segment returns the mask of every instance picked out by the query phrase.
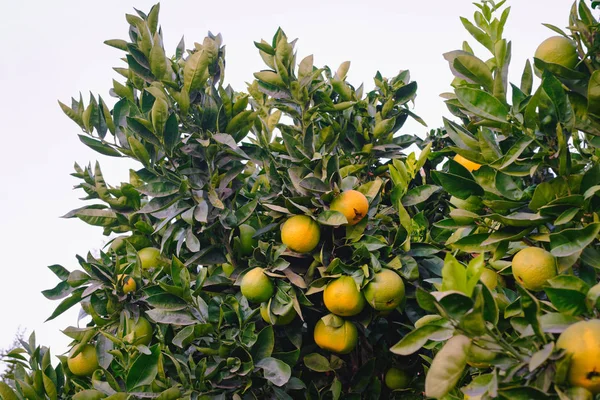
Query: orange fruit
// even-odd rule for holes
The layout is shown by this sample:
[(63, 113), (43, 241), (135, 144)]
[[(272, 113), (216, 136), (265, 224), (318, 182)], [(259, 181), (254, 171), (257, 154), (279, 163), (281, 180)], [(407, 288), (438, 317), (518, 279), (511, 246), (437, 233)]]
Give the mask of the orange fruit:
[(355, 348), (358, 338), (358, 332), (356, 327), (353, 323), (333, 314), (328, 314), (322, 318), (316, 323), (314, 331), (314, 339), (316, 344), (322, 349), (341, 354), (348, 354)]
[(572, 69), (577, 65), (579, 58), (575, 43), (571, 40), (562, 36), (553, 36), (543, 41), (536, 50), (534, 57), (539, 59), (547, 63), (557, 64), (567, 68)]
[(88, 389), (77, 392), (75, 395), (72, 396), (72, 400), (98, 400), (103, 399), (107, 397), (107, 395), (97, 390), (93, 389)]
[(491, 366), (490, 362), (496, 358), (496, 353), (492, 351), (478, 346), (474, 344), (470, 347), (467, 357), (467, 362), (470, 366), (478, 368), (487, 368)]
[(571, 325), (564, 331), (560, 335), (556, 343), (557, 348), (566, 350), (566, 352), (572, 356), (570, 365), (568, 378), (571, 385), (584, 388), (595, 394), (600, 394), (600, 319), (592, 319), (594, 320), (581, 321)]
[(260, 313), (264, 321), (270, 324), (275, 325), (281, 326), (282, 325), (286, 325), (292, 322), (295, 318), (297, 314), (294, 308), (292, 307), (285, 313), (279, 316), (275, 316), (275, 319), (272, 319), (269, 312), (268, 304), (269, 303), (265, 302), (260, 305)]
[(498, 283), (498, 274), (494, 271), (488, 268), (484, 268), (484, 269), (481, 276), (480, 277), (480, 281), (491, 291), (492, 291), (497, 287)]
[(267, 301), (274, 295), (274, 286), (268, 276), (264, 274), (264, 270), (259, 267), (255, 267), (255, 268), (247, 272), (242, 279), (240, 286), (241, 292), (250, 302), (262, 303)]
[(135, 291), (137, 288), (136, 281), (130, 276), (126, 274), (119, 274), (117, 277), (117, 282), (119, 287), (120, 287), (124, 294), (126, 294)]
[(75, 349), (72, 350), (70, 355), (67, 360), (67, 364), (69, 369), (74, 375), (81, 376), (90, 376), (95, 370), (99, 368), (96, 350), (95, 346), (90, 344), (86, 344), (77, 355), (73, 356), (72, 355)]
[(282, 243), (292, 250), (299, 253), (308, 253), (315, 249), (319, 242), (320, 238), (320, 228), (317, 222), (305, 215), (296, 215), (286, 220), (281, 229), (281, 237)]
[(555, 257), (550, 253), (544, 249), (537, 247), (528, 247), (521, 250), (513, 257), (512, 264), (512, 273), (517, 282), (528, 290), (537, 291), (541, 290), (548, 280), (557, 275), (557, 263)]
[(391, 390), (405, 389), (410, 385), (411, 378), (406, 371), (396, 368), (392, 367), (386, 372), (385, 376), (384, 381), (387, 387)]
[(152, 340), (153, 333), (153, 329), (151, 323), (145, 318), (140, 316), (136, 322), (133, 318), (128, 320), (128, 327), (127, 338), (129, 342), (134, 345), (149, 345)]
[(141, 263), (141, 269), (152, 269), (158, 267), (160, 264), (160, 250), (156, 248), (152, 247), (148, 247), (142, 249), (138, 251), (138, 255), (140, 259)]
[(120, 251), (125, 249), (125, 245), (127, 236), (119, 236), (114, 239), (111, 243), (109, 247), (109, 250), (111, 250), (115, 252), (115, 253), (119, 253)]
[(480, 164), (471, 161), (458, 154), (454, 156), (454, 161), (455, 161), (464, 167), (471, 172), (478, 170), (481, 166)]
[(340, 316), (352, 316), (361, 312), (365, 305), (365, 299), (363, 295), (359, 290), (356, 283), (352, 277), (348, 276), (342, 276), (328, 283), (324, 291), (323, 296), (325, 305), (330, 312)]
[(247, 256), (251, 255), (254, 249), (258, 244), (258, 239), (254, 239), (253, 236), (257, 231), (251, 226), (247, 224), (243, 224), (239, 226), (240, 235), (239, 236), (239, 251), (241, 256)]
[(332, 201), (330, 205), (330, 210), (337, 211), (343, 214), (348, 221), (348, 225), (354, 225), (361, 221), (368, 213), (369, 205), (367, 198), (361, 192), (354, 190), (348, 190), (343, 192)]
[(390, 311), (395, 309), (403, 301), (405, 294), (405, 287), (401, 277), (395, 272), (389, 269), (383, 268), (381, 271), (375, 274), (373, 279), (364, 288), (364, 296), (371, 307), (379, 311)]

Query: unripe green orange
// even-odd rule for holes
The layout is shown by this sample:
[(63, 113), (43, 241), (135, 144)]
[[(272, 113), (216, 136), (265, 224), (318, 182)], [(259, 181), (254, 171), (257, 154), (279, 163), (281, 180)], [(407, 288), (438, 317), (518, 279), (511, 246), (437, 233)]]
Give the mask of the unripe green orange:
[(262, 303), (267, 301), (274, 295), (274, 286), (268, 276), (264, 274), (264, 270), (259, 267), (255, 267), (255, 268), (247, 272), (242, 279), (240, 286), (241, 292), (250, 302)]
[(153, 333), (153, 329), (151, 323), (144, 317), (140, 316), (137, 321), (131, 318), (128, 322), (128, 329), (127, 333), (129, 337), (131, 344), (136, 345), (149, 345), (152, 340)]
[(268, 307), (268, 302), (263, 302), (260, 307), (260, 314), (264, 321), (270, 324), (275, 325), (281, 326), (282, 325), (286, 325), (292, 322), (295, 318), (297, 314), (294, 308), (292, 307), (285, 313), (283, 315), (277, 316), (273, 319), (271, 318)]
[(247, 224), (243, 224), (239, 226), (240, 235), (239, 236), (239, 247), (240, 255), (247, 256), (251, 255), (254, 249), (258, 244), (258, 239), (254, 239), (253, 236), (257, 231), (251, 226)]
[(156, 248), (152, 247), (146, 247), (137, 252), (141, 262), (141, 268), (145, 270), (150, 269), (157, 268), (160, 264), (160, 250)]
[(411, 378), (405, 371), (397, 368), (392, 367), (386, 372), (385, 376), (384, 381), (387, 387), (391, 390), (405, 389), (410, 385)]

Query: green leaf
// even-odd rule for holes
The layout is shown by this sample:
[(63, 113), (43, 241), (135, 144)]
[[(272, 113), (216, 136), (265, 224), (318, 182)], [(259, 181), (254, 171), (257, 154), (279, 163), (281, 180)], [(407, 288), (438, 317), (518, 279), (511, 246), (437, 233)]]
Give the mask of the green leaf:
[(465, 200), (471, 196), (481, 196), (484, 194), (484, 190), (474, 181), (458, 175), (437, 171), (432, 171), (432, 175), (446, 191), (457, 198)]
[(453, 66), (456, 71), (473, 83), (479, 84), (489, 91), (492, 91), (493, 87), (493, 79), (492, 72), (489, 67), (485, 63), (475, 56), (466, 54), (467, 55), (460, 55), (455, 58), (453, 62)]
[(175, 113), (172, 113), (168, 118), (165, 125), (164, 132), (164, 138), (163, 138), (167, 152), (171, 154), (178, 143), (180, 139), (179, 127), (177, 117)]
[(227, 146), (231, 149), (237, 154), (246, 159), (250, 158), (237, 144), (235, 140), (231, 135), (223, 133), (213, 134), (213, 139), (218, 142)]
[(154, 41), (149, 57), (150, 69), (153, 75), (158, 79), (163, 79), (167, 71), (167, 60), (163, 46), (161, 38), (157, 33), (154, 34), (153, 43)]
[(197, 319), (193, 318), (191, 314), (185, 311), (180, 310), (178, 311), (173, 311), (157, 309), (147, 311), (147, 314), (150, 318), (158, 323), (176, 325), (182, 326), (195, 324), (199, 322)]
[(521, 136), (517, 141), (506, 153), (499, 161), (493, 164), (493, 165), (499, 169), (504, 169), (511, 165), (523, 152), (534, 140), (530, 138), (525, 136)]
[(461, 335), (457, 335), (450, 339), (436, 355), (426, 376), (425, 381), (425, 392), (426, 396), (440, 399), (450, 392), (457, 384), (466, 366), (468, 352), (471, 346), (471, 340), (465, 336)]
[(542, 349), (533, 354), (529, 362), (529, 371), (532, 372), (548, 360), (554, 349), (554, 342), (549, 342), (551, 343), (546, 344)]
[(276, 386), (280, 387), (287, 383), (291, 376), (291, 369), (289, 365), (280, 360), (276, 359), (272, 357), (268, 357), (261, 360), (255, 364), (257, 367), (262, 369), (264, 373), (264, 377)]
[(540, 225), (548, 221), (550, 218), (536, 214), (524, 212), (517, 212), (507, 215), (495, 214), (491, 214), (484, 217), (500, 222), (506, 226), (513, 227), (527, 227)]
[(587, 109), (589, 114), (592, 114), (600, 117), (600, 70), (595, 70), (589, 80), (588, 85), (588, 94), (587, 92), (588, 105)]
[(160, 348), (158, 343), (150, 348), (151, 354), (140, 354), (135, 360), (127, 373), (126, 384), (127, 389), (131, 391), (141, 386), (151, 384), (154, 380), (158, 372), (158, 365), (160, 354)]
[(66, 311), (76, 304), (78, 304), (80, 301), (85, 288), (79, 288), (72, 292), (70, 297), (63, 300), (51, 315), (46, 321), (52, 320)]
[(481, 44), (485, 47), (491, 52), (494, 53), (494, 46), (491, 38), (485, 32), (480, 29), (476, 27), (469, 21), (465, 17), (460, 17), (461, 21), (463, 25), (470, 34)]
[(187, 59), (184, 68), (184, 87), (188, 93), (199, 89), (204, 86), (209, 75), (208, 70), (208, 62), (207, 55), (204, 55), (204, 51), (196, 51)]
[(554, 256), (561, 257), (565, 257), (571, 255), (584, 249), (593, 241), (600, 232), (600, 223), (594, 223), (582, 228), (567, 229), (550, 234), (550, 242), (551, 252)]
[(570, 208), (565, 211), (555, 220), (554, 225), (563, 225), (568, 223), (577, 215), (580, 210), (579, 208)]
[(470, 260), (466, 270), (466, 287), (467, 291), (466, 294), (470, 295), (477, 284), (484, 270), (485, 259), (482, 252), (480, 255)]
[(566, 125), (569, 125), (573, 123), (573, 110), (562, 84), (553, 74), (546, 70), (543, 74), (542, 87), (554, 105), (556, 114), (558, 121)]
[(93, 139), (85, 135), (78, 135), (81, 142), (95, 151), (101, 154), (113, 157), (122, 157), (121, 153), (113, 148), (109, 145), (95, 139)]
[(335, 226), (339, 226), (344, 225), (348, 223), (348, 221), (345, 216), (341, 212), (328, 210), (324, 211), (318, 216), (317, 221), (322, 225)]
[(442, 269), (442, 291), (458, 291), (468, 295), (469, 297), (471, 293), (468, 293), (467, 284), (467, 270), (451, 253), (447, 253), (444, 261), (444, 265)]
[(525, 386), (521, 387), (515, 387), (504, 389), (499, 390), (498, 393), (501, 399), (512, 400), (547, 400), (549, 396), (545, 393), (533, 387), (529, 386)]
[(406, 207), (416, 205), (422, 203), (426, 201), (435, 193), (442, 189), (441, 187), (433, 185), (422, 185), (414, 188), (410, 190), (403, 196), (402, 200), (402, 204)]
[(148, 304), (157, 309), (166, 310), (176, 311), (185, 309), (187, 307), (187, 303), (182, 299), (175, 295), (167, 293), (160, 293), (153, 295), (149, 296), (146, 300)]
[(443, 118), (444, 127), (448, 135), (457, 146), (464, 149), (470, 149), (474, 151), (479, 151), (479, 143), (477, 139), (467, 130), (463, 127), (445, 118)]
[(101, 209), (84, 209), (78, 211), (75, 216), (85, 222), (91, 225), (98, 226), (110, 226), (117, 223), (117, 216), (115, 212), (111, 210)]
[(257, 339), (254, 345), (251, 350), (252, 358), (259, 361), (271, 357), (272, 353), (274, 349), (275, 341), (273, 327), (270, 325), (261, 330), (258, 335)]
[(328, 359), (321, 355), (317, 353), (312, 353), (304, 356), (304, 363), (306, 367), (314, 371), (319, 372), (327, 372), (332, 370)]
[(412, 331), (406, 335), (397, 343), (390, 348), (390, 351), (395, 354), (404, 356), (412, 354), (419, 350), (431, 337), (435, 335), (436, 339), (443, 340), (450, 338), (454, 329), (438, 325), (424, 325)]
[(458, 99), (463, 106), (469, 111), (482, 118), (506, 124), (509, 110), (508, 107), (499, 100), (487, 92), (477, 89), (462, 87), (455, 90)]
[(137, 191), (151, 197), (163, 197), (171, 195), (177, 193), (179, 190), (179, 186), (167, 181), (159, 181), (157, 182), (153, 182), (136, 188)]
[(75, 395), (72, 396), (72, 400), (97, 400), (105, 398), (106, 396), (105, 394), (97, 390), (93, 389), (88, 389), (77, 392)]
[(17, 400), (19, 399), (11, 387), (4, 382), (0, 382), (0, 397), (1, 397), (5, 400)]
[(150, 155), (142, 143), (138, 139), (133, 136), (128, 136), (127, 141), (134, 155), (143, 165), (148, 166), (150, 163)]
[(533, 84), (533, 74), (531, 64), (529, 60), (527, 60), (522, 74), (520, 86), (520, 90), (526, 95), (531, 95), (532, 88)]
[(594, 268), (599, 269), (600, 269), (600, 251), (597, 250), (591, 247), (586, 247), (583, 251), (581, 255), (581, 260), (587, 265)]
[(321, 180), (315, 177), (309, 177), (302, 179), (300, 182), (300, 186), (305, 189), (316, 192), (328, 192), (330, 189), (328, 185), (326, 184)]

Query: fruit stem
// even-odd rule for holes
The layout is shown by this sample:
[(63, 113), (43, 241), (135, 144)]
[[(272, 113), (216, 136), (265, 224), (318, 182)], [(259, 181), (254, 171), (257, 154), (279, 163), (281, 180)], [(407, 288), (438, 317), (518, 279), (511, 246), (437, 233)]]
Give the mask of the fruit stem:
[(495, 339), (498, 345), (499, 345), (506, 351), (522, 362), (527, 362), (526, 358), (521, 354), (509, 343), (503, 338), (501, 332), (496, 333), (497, 327), (494, 327), (494, 330), (489, 329), (487, 326), (486, 329), (491, 336)]

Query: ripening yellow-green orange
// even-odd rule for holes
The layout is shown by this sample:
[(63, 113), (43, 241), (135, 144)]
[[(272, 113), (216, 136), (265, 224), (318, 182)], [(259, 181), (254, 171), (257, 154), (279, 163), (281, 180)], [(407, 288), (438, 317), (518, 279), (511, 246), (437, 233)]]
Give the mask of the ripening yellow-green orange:
[(528, 247), (521, 250), (513, 257), (512, 264), (512, 272), (514, 277), (517, 282), (527, 289), (533, 291), (540, 291), (549, 279), (554, 278), (557, 274), (557, 265), (555, 257), (550, 253), (544, 249), (537, 247)]
[(90, 344), (86, 344), (77, 355), (73, 356), (75, 348), (72, 350), (67, 362), (69, 369), (74, 375), (81, 376), (90, 376), (95, 370), (99, 368), (99, 365), (95, 346)]
[(152, 247), (148, 247), (142, 249), (138, 251), (138, 255), (140, 259), (141, 263), (141, 268), (145, 270), (150, 269), (157, 268), (160, 264), (160, 249)]
[(130, 276), (126, 274), (119, 274), (117, 277), (117, 283), (125, 295), (126, 294), (134, 291), (137, 289), (137, 285), (134, 279)]
[(352, 316), (361, 312), (365, 305), (365, 299), (363, 295), (359, 290), (356, 283), (352, 277), (348, 276), (342, 276), (330, 282), (324, 290), (323, 297), (325, 305), (330, 312), (340, 316)]
[(576, 322), (563, 331), (556, 342), (557, 349), (565, 349), (566, 353), (571, 355), (571, 360), (568, 374), (568, 378), (571, 385), (585, 388), (594, 394), (600, 394), (600, 319), (595, 319), (591, 320)]
[(150, 322), (144, 317), (140, 316), (137, 320), (131, 319), (128, 320), (128, 329), (127, 334), (131, 344), (136, 345), (143, 345), (147, 346), (151, 343), (153, 335), (153, 328)]
[(575, 43), (571, 40), (562, 36), (552, 36), (541, 43), (536, 50), (534, 57), (539, 59), (547, 63), (557, 64), (567, 68), (572, 69), (577, 65), (579, 59)]
[(405, 287), (401, 277), (395, 272), (387, 268), (383, 268), (379, 272), (375, 274), (373, 279), (364, 287), (364, 295), (369, 305), (376, 310), (381, 311), (390, 311), (395, 309), (403, 301), (405, 294)]
[(358, 332), (356, 327), (353, 323), (333, 314), (329, 314), (318, 321), (315, 326), (314, 333), (314, 339), (316, 344), (321, 348), (339, 354), (346, 354), (351, 352), (356, 346), (358, 338)]

